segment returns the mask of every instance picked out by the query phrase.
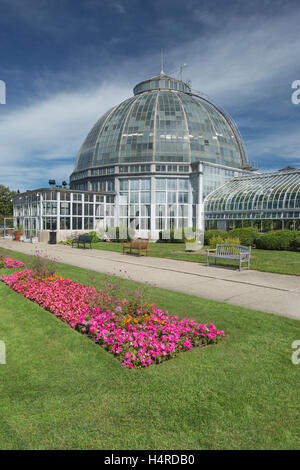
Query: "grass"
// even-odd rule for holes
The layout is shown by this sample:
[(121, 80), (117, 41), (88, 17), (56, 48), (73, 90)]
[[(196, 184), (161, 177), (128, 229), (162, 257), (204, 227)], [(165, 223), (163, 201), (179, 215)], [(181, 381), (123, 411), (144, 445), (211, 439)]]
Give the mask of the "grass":
[[(217, 345), (190, 351), (160, 365), (141, 370), (127, 370), (113, 356), (42, 309), (0, 283), (0, 339), (5, 341), (7, 349), (7, 365), (0, 365), (0, 449), (7, 449), (271, 449), (299, 449), (299, 409), (298, 390), (300, 367), (291, 363), (291, 343), (300, 337), (300, 323), (293, 320), (222, 303), (159, 289), (161, 307), (178, 314), (192, 316), (200, 321), (212, 321), (229, 335)], [(87, 284), (86, 271), (60, 263), (60, 274)], [(11, 252), (11, 256), (27, 262), (28, 256)]]
[[(266, 272), (295, 275), (300, 275), (300, 252), (252, 249), (251, 269)], [(177, 253), (185, 250), (185, 243), (150, 243), (148, 252), (149, 256), (196, 262), (201, 263), (206, 263), (206, 255), (197, 253)], [(101, 242), (91, 245), (96, 249), (111, 251), (122, 252), (122, 243), (106, 242)], [(223, 260), (218, 262), (227, 265), (234, 264)]]

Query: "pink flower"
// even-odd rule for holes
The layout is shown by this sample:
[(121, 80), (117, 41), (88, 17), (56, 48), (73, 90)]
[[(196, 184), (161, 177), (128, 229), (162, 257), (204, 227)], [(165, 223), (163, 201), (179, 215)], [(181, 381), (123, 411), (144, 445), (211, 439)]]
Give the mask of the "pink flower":
[[(2, 275), (0, 279), (19, 294), (29, 299), (55, 315), (73, 328), (90, 336), (104, 348), (117, 356), (123, 365), (128, 368), (149, 366), (175, 356), (181, 351), (185, 351), (201, 345), (206, 345), (216, 342), (225, 335), (223, 330), (218, 331), (214, 324), (204, 324), (198, 323), (193, 319), (184, 318), (182, 319), (156, 307), (152, 307), (149, 312), (149, 319), (133, 324), (123, 322), (122, 312), (129, 300), (125, 298), (120, 299), (116, 297), (113, 301), (109, 291), (100, 292), (102, 300), (96, 302), (94, 307), (90, 307), (92, 299), (99, 299), (99, 292), (93, 287), (83, 285), (69, 279), (57, 279), (50, 282), (34, 278), (30, 270), (24, 269), (23, 271), (15, 272), (8, 276)], [(133, 315), (140, 317), (144, 311), (137, 309)]]

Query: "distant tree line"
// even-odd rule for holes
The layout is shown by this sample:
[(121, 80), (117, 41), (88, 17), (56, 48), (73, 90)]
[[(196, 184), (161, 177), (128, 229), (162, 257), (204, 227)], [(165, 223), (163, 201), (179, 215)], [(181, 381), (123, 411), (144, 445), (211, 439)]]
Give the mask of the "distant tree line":
[(12, 217), (13, 215), (13, 198), (18, 194), (16, 191), (12, 191), (7, 187), (3, 185), (0, 185), (0, 223), (3, 224), (5, 216), (6, 217)]

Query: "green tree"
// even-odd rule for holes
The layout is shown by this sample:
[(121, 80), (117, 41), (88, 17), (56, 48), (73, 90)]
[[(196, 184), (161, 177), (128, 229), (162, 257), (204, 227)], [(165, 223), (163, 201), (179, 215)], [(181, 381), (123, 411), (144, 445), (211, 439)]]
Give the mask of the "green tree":
[(4, 217), (12, 217), (13, 213), (13, 199), (17, 194), (17, 192), (11, 190), (3, 185), (0, 185), (0, 223), (4, 223), (3, 222)]

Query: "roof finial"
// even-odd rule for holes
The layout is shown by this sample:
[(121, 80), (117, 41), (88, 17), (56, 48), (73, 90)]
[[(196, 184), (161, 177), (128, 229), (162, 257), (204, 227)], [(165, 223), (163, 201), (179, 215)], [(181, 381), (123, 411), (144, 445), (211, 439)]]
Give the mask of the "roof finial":
[(185, 63), (181, 65), (180, 68), (180, 78), (181, 82), (183, 78), (182, 73), (183, 75), (183, 68), (187, 66), (187, 64)]
[(161, 72), (159, 73), (164, 74), (164, 69), (163, 71), (164, 65), (164, 60), (163, 49), (161, 49)]

